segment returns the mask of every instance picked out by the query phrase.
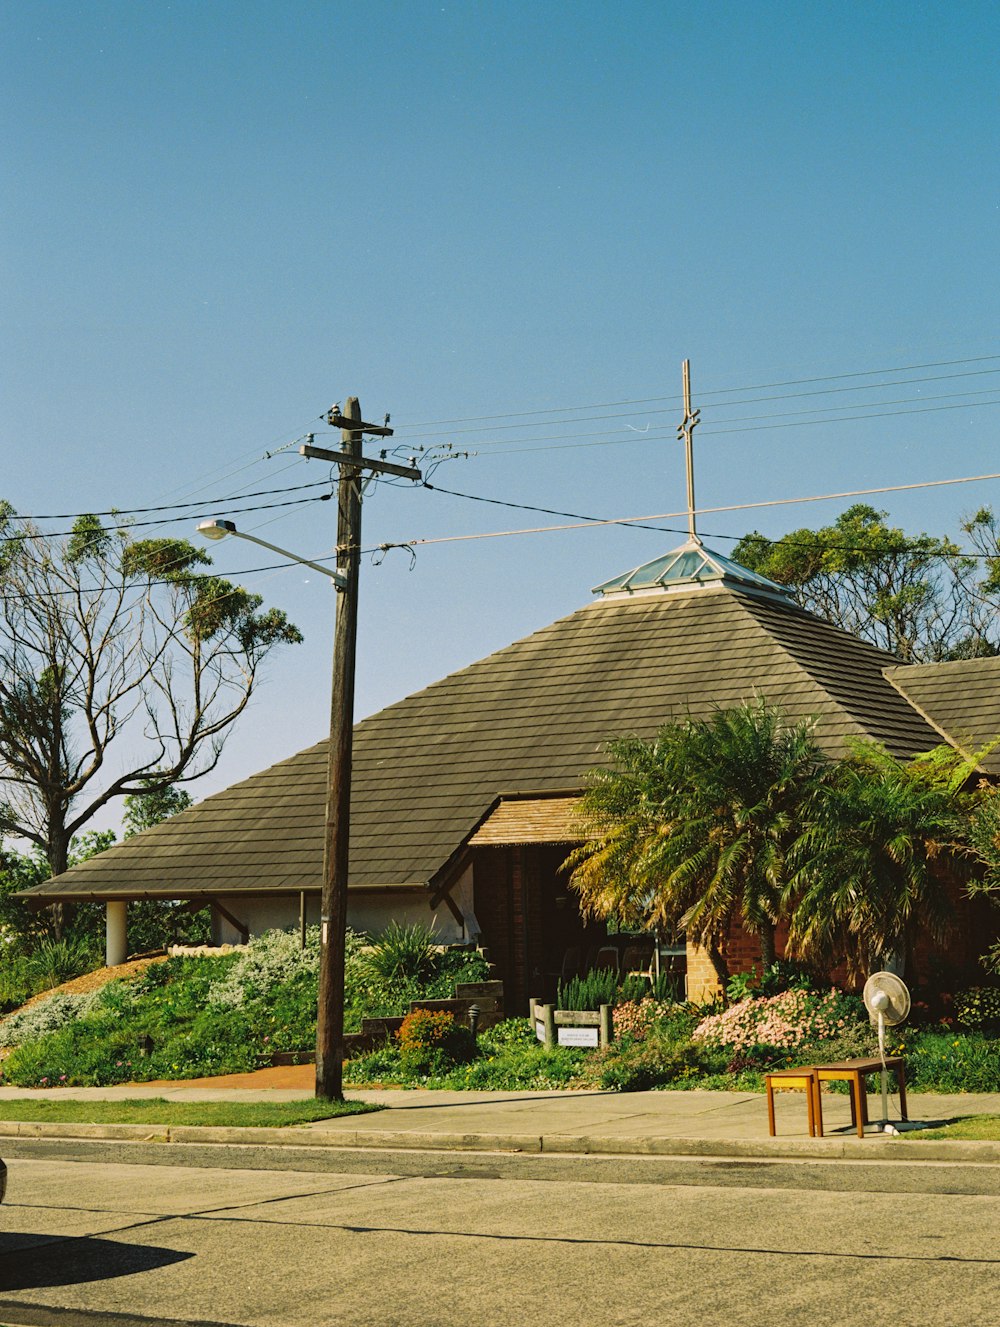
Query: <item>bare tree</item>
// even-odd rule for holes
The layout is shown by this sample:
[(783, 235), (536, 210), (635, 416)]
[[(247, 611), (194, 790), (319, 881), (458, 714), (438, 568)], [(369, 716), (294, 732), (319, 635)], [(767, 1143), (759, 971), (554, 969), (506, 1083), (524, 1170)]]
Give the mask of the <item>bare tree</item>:
[(217, 764), (226, 736), (250, 699), (263, 661), (277, 645), (302, 641), (301, 634), (278, 609), (262, 609), (262, 598), (202, 570), (212, 562), (206, 553), (181, 539), (134, 539), (127, 526), (109, 529), (95, 516), (80, 517), (68, 537), (50, 536), (16, 517), (8, 503), (0, 505), (0, 834), (24, 837), (44, 852), (53, 876), (66, 870), (71, 838), (108, 802), (123, 794), (147, 794), (202, 776)]

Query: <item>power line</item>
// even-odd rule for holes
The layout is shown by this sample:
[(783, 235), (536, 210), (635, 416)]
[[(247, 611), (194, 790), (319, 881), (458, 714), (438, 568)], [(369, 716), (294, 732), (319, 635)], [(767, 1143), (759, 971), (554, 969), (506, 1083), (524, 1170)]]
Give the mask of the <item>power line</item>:
[[(910, 379), (899, 379), (860, 386), (829, 388), (808, 392), (787, 393), (769, 397), (751, 397), (719, 404), (721, 408), (726, 409), (741, 405), (753, 405), (771, 402), (884, 389), (895, 386), (908, 385), (920, 385), (933, 382), (948, 381), (975, 376), (994, 376), (1000, 372), (999, 368), (974, 370), (964, 373), (939, 375)], [(447, 431), (447, 436), (451, 437), (476, 433), (510, 430), (523, 430), (540, 426), (521, 423), (515, 423)], [(546, 421), (551, 425), (557, 426), (561, 424), (572, 425), (618, 419), (619, 413), (607, 415), (596, 415), (561, 421)], [(409, 434), (402, 441), (407, 442), (423, 437), (436, 436), (436, 433)], [(665, 408), (645, 411), (645, 415), (660, 415), (674, 412)], [(858, 403), (842, 407), (829, 406), (825, 409), (847, 409), (858, 408)], [(876, 405), (905, 403), (914, 398), (904, 398), (899, 402), (877, 402)], [(955, 396), (982, 394), (965, 392), (951, 394)], [(819, 412), (799, 411), (793, 413), (815, 413)], [(753, 418), (768, 418), (772, 416), (758, 416)]]
[[(981, 402), (968, 402), (954, 405), (868, 413), (829, 419), (796, 421), (735, 428), (721, 428), (703, 424), (703, 436), (719, 436), (791, 428), (803, 428), (889, 417), (897, 417), (928, 413), (978, 408), (1000, 404), (1000, 400)], [(624, 438), (605, 438), (592, 442), (554, 442), (550, 445), (538, 446), (509, 446), (502, 453), (458, 452), (462, 456), (526, 454), (536, 452), (606, 446), (619, 446), (643, 440), (650, 437), (669, 436), (669, 430), (654, 428), (647, 430), (634, 430), (632, 436)]]
[[(991, 362), (1000, 360), (1000, 355), (988, 355), (944, 361), (940, 361), (789, 380), (747, 385), (725, 389), (716, 389), (699, 393), (702, 399), (714, 396), (730, 395), (741, 392), (769, 390), (784, 387), (845, 380), (891, 373), (915, 372), (938, 367), (955, 367), (967, 364)], [(452, 424), (487, 422), (494, 420), (523, 418), (556, 413), (567, 413), (599, 409), (616, 408), (629, 405), (655, 404), (666, 401), (681, 401), (680, 394), (642, 398), (635, 398), (500, 414), (437, 420), (416, 421), (410, 425), (402, 424), (403, 429), (412, 428), (437, 427)], [(876, 386), (893, 384), (872, 384)]]
[[(257, 504), (240, 508), (230, 508), (231, 513), (236, 515), (259, 511), (299, 506), (313, 502), (328, 500), (325, 494), (286, 500), (281, 502)], [(33, 531), (22, 531), (6, 536), (7, 541), (24, 542), (69, 537), (76, 533), (73, 529), (53, 532)], [(157, 527), (172, 523), (189, 522), (192, 518), (191, 512), (184, 515), (169, 517), (161, 517), (147, 521), (130, 521), (121, 528), (129, 530), (138, 529), (152, 526)], [(35, 519), (24, 517), (11, 518), (24, 520)]]
[[(540, 533), (560, 532), (573, 529), (615, 526), (642, 526), (646, 523), (686, 517), (689, 513), (685, 510), (656, 514), (604, 519), (578, 518), (573, 525), (548, 526), (427, 538), (416, 538), (398, 542), (384, 543), (363, 551), (368, 553), (438, 544), (464, 542)], [(887, 493), (999, 480), (1000, 472), (980, 475), (919, 482), (789, 498), (697, 508), (696, 515), (735, 511), (754, 510), (806, 503), (877, 495)]]
[[(592, 516), (461, 492), (426, 483), (422, 486), (451, 496), (487, 504), (560, 516), (589, 523), (606, 524), (605, 520)], [(931, 557), (997, 560), (997, 555), (956, 549), (945, 552), (928, 550), (917, 540), (908, 540), (901, 543), (882, 545), (877, 551), (899, 553), (911, 552)], [(847, 544), (843, 542), (795, 541), (784, 535), (774, 539), (761, 535), (770, 545), (780, 544), (785, 547), (803, 547), (835, 551), (872, 552), (871, 546)], [(641, 521), (620, 521), (623, 526), (673, 534), (688, 534), (688, 528), (646, 524)], [(738, 542), (747, 537), (747, 533), (737, 535), (718, 532), (705, 532), (706, 538)], [(396, 547), (410, 547), (407, 543)]]
[[(237, 463), (245, 456), (253, 455), (254, 459), (244, 464), (238, 464), (233, 468), (234, 462), (207, 471), (200, 477), (170, 492), (200, 493), (211, 482), (220, 482), (253, 468), (278, 453), (271, 453), (267, 449), (287, 438), (287, 432), (283, 432), (265, 443), (259, 445), (265, 448), (263, 455), (255, 448), (251, 451), (244, 452), (241, 457), (234, 458)], [(315, 424), (322, 421), (323, 416), (319, 416), (307, 422), (305, 430), (309, 429)], [(294, 441), (301, 441), (308, 435), (304, 430)]]
[(266, 497), (318, 487), (329, 487), (329, 479), (279, 488), (273, 488), (236, 495), (231, 494), (221, 498), (202, 499), (166, 504), (142, 507), (123, 508), (119, 507), (103, 510), (84, 512), (69, 512), (24, 516), (12, 513), (10, 518), (29, 521), (77, 519), (83, 516), (111, 517), (174, 510), (184, 507), (203, 507), (207, 505), (231, 501), (235, 498)]
[[(481, 439), (475, 447), (497, 446), (512, 455), (522, 451), (559, 449), (532, 446), (520, 448), (511, 444), (554, 442), (569, 445), (580, 439), (598, 438), (606, 441), (581, 445), (615, 445), (647, 438), (659, 439), (672, 436), (676, 430), (670, 425), (651, 425), (644, 428), (626, 425), (619, 429), (570, 434), (553, 434), (513, 439)], [(905, 415), (930, 411), (932, 407), (922, 405), (912, 410), (889, 412), (882, 411), (820, 420), (805, 420), (801, 416), (858, 409), (856, 404), (840, 406), (827, 406), (813, 410), (804, 409), (720, 420), (720, 424), (791, 419), (805, 426), (880, 417), (893, 414)], [(1000, 387), (978, 392), (951, 393), (925, 397), (921, 401), (961, 400), (962, 404), (947, 408), (960, 409), (969, 406), (1000, 404), (1000, 400), (981, 402), (967, 401), (968, 397), (995, 394)], [(471, 457), (488, 454), (476, 450), (450, 449), (450, 444), (441, 443), (442, 448), (447, 446), (454, 456)], [(726, 429), (708, 424), (706, 432), (713, 435), (735, 432), (749, 432), (755, 429)], [(872, 404), (885, 405), (909, 404), (909, 397)], [(630, 436), (616, 439), (608, 434), (630, 434)], [(773, 427), (795, 427), (795, 422), (789, 425), (777, 425)]]
[[(422, 486), (450, 496), (491, 505), (563, 516), (575, 521), (573, 525), (549, 526), (387, 542), (360, 550), (363, 556), (397, 549), (405, 550), (423, 546), (539, 533), (560, 532), (581, 528), (616, 526), (645, 529), (660, 533), (687, 534), (686, 528), (648, 524), (652, 522), (684, 517), (688, 512), (678, 511), (642, 517), (601, 518), (457, 491), (426, 483)], [(784, 499), (777, 499), (696, 509), (696, 514), (727, 512), (874, 495), (884, 493), (996, 480), (1000, 480), (1000, 473), (995, 473)], [(913, 552), (931, 558), (964, 558), (989, 561), (997, 560), (994, 555), (966, 550), (945, 553), (928, 551), (914, 540), (901, 544), (884, 546), (882, 552)], [(96, 594), (118, 592), (118, 587), (93, 586), (20, 595), (0, 594), (0, 601), (9, 602), (36, 597), (57, 597), (79, 593)], [(222, 580), (293, 568), (294, 563), (278, 563), (227, 573)], [(860, 545), (791, 541), (792, 546), (866, 552), (872, 550)], [(707, 538), (739, 541), (747, 536), (717, 532), (706, 534)], [(142, 589), (177, 585), (171, 579), (145, 582)], [(335, 560), (335, 554), (317, 554), (311, 561), (326, 562)], [(763, 536), (769, 543), (791, 545), (786, 536), (773, 539)], [(209, 578), (211, 572), (193, 574)]]

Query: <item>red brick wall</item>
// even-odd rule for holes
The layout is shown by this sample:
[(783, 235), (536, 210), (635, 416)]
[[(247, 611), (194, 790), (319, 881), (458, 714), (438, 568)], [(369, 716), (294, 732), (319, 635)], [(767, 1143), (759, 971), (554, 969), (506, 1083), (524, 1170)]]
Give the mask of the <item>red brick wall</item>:
[[(905, 979), (915, 990), (927, 986), (948, 992), (984, 982), (987, 978), (980, 959), (1000, 933), (1000, 910), (981, 898), (969, 899), (961, 887), (955, 886), (951, 892), (955, 911), (955, 927), (949, 939), (943, 944), (936, 943), (927, 935), (919, 936), (910, 956)], [(746, 972), (761, 967), (759, 938), (746, 932), (737, 918), (731, 925), (725, 948), (730, 973)], [(864, 981), (850, 979), (845, 964), (841, 963), (825, 972), (832, 984), (849, 989), (859, 989)], [(776, 954), (784, 957), (788, 925), (780, 924), (776, 930)], [(697, 962), (710, 965), (706, 955)]]

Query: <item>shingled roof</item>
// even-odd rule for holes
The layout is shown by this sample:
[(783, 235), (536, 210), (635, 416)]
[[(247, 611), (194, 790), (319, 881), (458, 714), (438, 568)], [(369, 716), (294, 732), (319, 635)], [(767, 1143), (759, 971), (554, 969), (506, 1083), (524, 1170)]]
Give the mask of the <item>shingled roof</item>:
[[(938, 731), (967, 756), (1000, 740), (1000, 658), (980, 658), (960, 661), (890, 667), (886, 669), (886, 677)], [(983, 755), (981, 767), (985, 773), (1000, 775), (1000, 745)]]
[[(568, 794), (583, 787), (587, 771), (604, 760), (603, 745), (616, 735), (652, 736), (661, 724), (759, 696), (782, 708), (789, 719), (814, 718), (817, 741), (834, 758), (850, 736), (875, 738), (903, 757), (937, 745), (939, 734), (882, 673), (896, 658), (793, 606), (776, 587), (751, 588), (722, 570), (714, 582), (633, 592), (609, 582), (595, 602), (366, 719), (355, 733), (350, 882), (352, 890), (434, 885), (503, 796)], [(36, 897), (187, 897), (287, 893), (318, 888), (321, 878), (327, 747), (320, 743), (224, 791), (31, 891)]]

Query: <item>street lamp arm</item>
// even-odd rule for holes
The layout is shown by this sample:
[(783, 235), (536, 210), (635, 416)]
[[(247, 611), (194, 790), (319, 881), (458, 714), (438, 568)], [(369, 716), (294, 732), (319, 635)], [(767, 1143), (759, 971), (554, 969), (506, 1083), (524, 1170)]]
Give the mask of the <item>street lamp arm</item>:
[(207, 538), (218, 539), (228, 535), (253, 543), (316, 571), (331, 580), (339, 592), (346, 588), (346, 578), (343, 573), (304, 558), (288, 550), (255, 536), (238, 530), (231, 521), (209, 520), (199, 523), (198, 530)]

